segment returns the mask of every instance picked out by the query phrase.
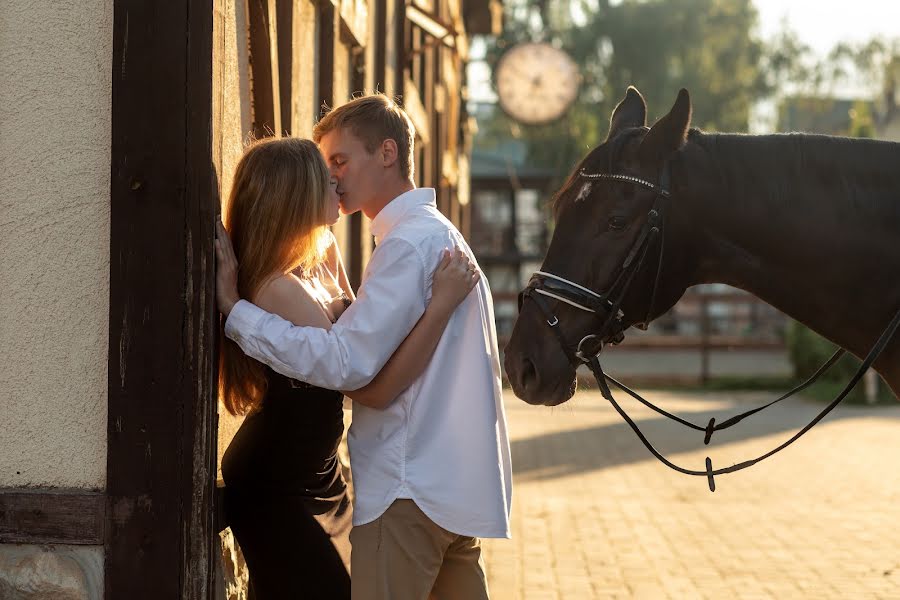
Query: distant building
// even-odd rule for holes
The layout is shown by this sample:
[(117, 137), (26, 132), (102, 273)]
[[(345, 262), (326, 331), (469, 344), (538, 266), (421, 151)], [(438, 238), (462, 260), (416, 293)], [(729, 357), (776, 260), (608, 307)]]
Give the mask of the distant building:
[(553, 184), (556, 174), (553, 170), (525, 167), (525, 147), (521, 142), (511, 139), (490, 150), (472, 149), (470, 243), (491, 286), (498, 336), (502, 348), (511, 333), (517, 313), (517, 295), (533, 272), (539, 269), (549, 242), (549, 219), (546, 205), (553, 192)]

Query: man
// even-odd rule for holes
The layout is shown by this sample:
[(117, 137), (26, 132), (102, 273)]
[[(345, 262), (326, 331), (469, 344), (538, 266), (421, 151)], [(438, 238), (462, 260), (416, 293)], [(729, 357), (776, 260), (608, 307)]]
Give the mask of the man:
[[(426, 371), (384, 411), (355, 404), (349, 438), (355, 493), (351, 567), (354, 599), (425, 600), (432, 592), (437, 599), (479, 600), (488, 597), (479, 537), (509, 537), (511, 470), (492, 302), (485, 277), (456, 310)], [(220, 308), (228, 317), (224, 332), (249, 354), (284, 375), (329, 389), (358, 389), (375, 376), (422, 315), (430, 297), (431, 277), (445, 247), (460, 246), (475, 260), (459, 231), (436, 209), (434, 189), (416, 189), (413, 180), (414, 127), (406, 114), (390, 99), (378, 94), (356, 99), (328, 113), (317, 125), (313, 134), (336, 181), (342, 211), (347, 214), (361, 210), (371, 220), (377, 246), (366, 269), (357, 299), (330, 330), (298, 327), (237, 297), (235, 281), (216, 281)]]

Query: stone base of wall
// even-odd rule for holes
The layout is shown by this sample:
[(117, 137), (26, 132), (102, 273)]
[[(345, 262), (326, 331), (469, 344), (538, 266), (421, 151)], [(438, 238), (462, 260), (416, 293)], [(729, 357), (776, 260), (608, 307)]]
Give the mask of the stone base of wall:
[(104, 586), (103, 565), (104, 551), (102, 546), (71, 546), (57, 545), (49, 546), (0, 544), (0, 599), (9, 600), (102, 600)]
[(249, 572), (239, 545), (230, 528), (226, 528), (219, 534), (220, 540), (220, 559), (217, 564), (215, 600), (248, 600), (248, 594)]

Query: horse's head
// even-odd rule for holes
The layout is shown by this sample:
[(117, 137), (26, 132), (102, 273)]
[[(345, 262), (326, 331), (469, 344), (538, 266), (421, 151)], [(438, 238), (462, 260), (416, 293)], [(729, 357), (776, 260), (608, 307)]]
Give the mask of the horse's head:
[[(556, 226), (544, 263), (520, 299), (520, 313), (505, 352), (506, 371), (516, 395), (531, 404), (558, 405), (574, 395), (576, 355), (580, 349), (584, 355), (597, 354), (601, 343), (618, 341), (630, 325), (642, 325), (669, 309), (685, 290), (671, 274), (677, 266), (680, 247), (672, 241), (671, 221), (665, 209), (670, 200), (661, 190), (669, 191), (667, 180), (673, 159), (685, 144), (690, 121), (691, 105), (688, 93), (682, 89), (671, 111), (648, 129), (646, 125), (646, 104), (638, 91), (630, 86), (625, 97), (613, 111), (607, 140), (584, 158), (555, 197)], [(665, 255), (660, 253), (665, 236)]]

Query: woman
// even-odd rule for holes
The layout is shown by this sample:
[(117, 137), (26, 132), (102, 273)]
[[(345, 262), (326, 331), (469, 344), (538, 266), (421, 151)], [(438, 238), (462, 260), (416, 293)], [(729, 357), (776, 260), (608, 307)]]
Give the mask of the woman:
[[(243, 354), (238, 345), (222, 336), (220, 387), (225, 406), (233, 415), (248, 414), (224, 455), (222, 469), (226, 485), (226, 509), (230, 525), (247, 559), (252, 589), (258, 599), (277, 597), (350, 598), (349, 539), (352, 512), (336, 452), (343, 433), (342, 393), (291, 380)], [(315, 144), (305, 139), (264, 139), (249, 148), (237, 166), (225, 222), (239, 263), (239, 295), (297, 325), (329, 328), (354, 298), (333, 236), (326, 227), (339, 219), (338, 198), (323, 160)], [(363, 389), (343, 393), (366, 406), (384, 408), (424, 370), (454, 309), (475, 285), (479, 276), (469, 272), (469, 262), (464, 253), (446, 251), (434, 275), (432, 300), (419, 322), (375, 379)]]

